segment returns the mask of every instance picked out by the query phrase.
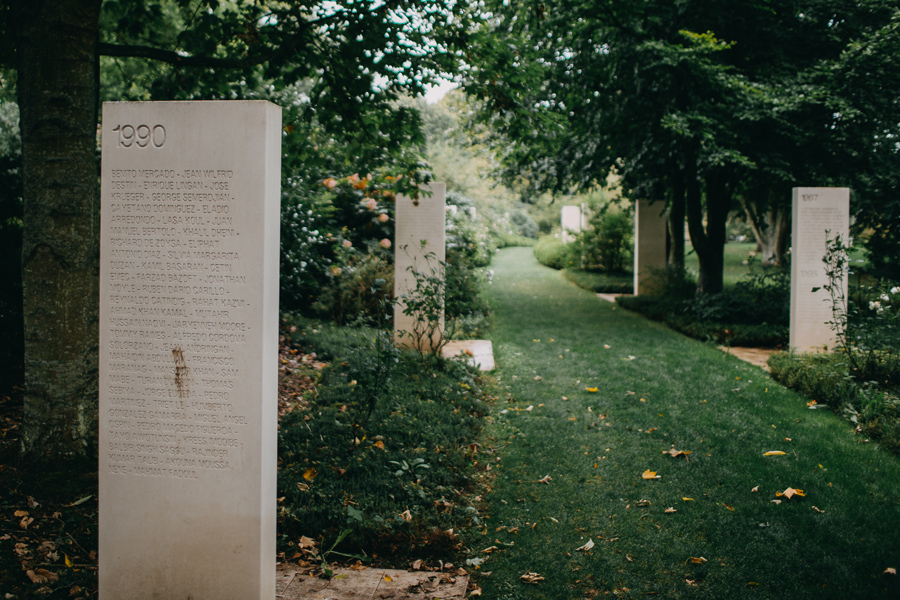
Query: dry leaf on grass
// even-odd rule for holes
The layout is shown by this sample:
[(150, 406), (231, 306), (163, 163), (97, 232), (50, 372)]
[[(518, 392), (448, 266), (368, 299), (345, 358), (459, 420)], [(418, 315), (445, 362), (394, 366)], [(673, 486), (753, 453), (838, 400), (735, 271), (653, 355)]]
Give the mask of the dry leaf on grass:
[(694, 564), (702, 564), (708, 562), (704, 557), (689, 557), (689, 561)]
[(895, 568), (887, 568), (883, 573), (884, 575), (888, 575), (895, 576), (897, 572)]
[(311, 482), (318, 474), (317, 469), (310, 467), (303, 472), (302, 477), (307, 481)]
[(578, 551), (584, 551), (586, 552), (592, 549), (595, 545), (591, 538), (587, 543), (582, 546), (575, 549), (576, 553)]
[(523, 582), (531, 584), (536, 584), (540, 581), (543, 581), (545, 578), (540, 575), (540, 574), (532, 572), (528, 572), (530, 573), (523, 574), (520, 578)]
[(642, 478), (646, 480), (658, 479), (662, 476), (657, 475), (657, 473), (653, 471), (647, 470), (642, 474)]
[(549, 485), (549, 484), (552, 479), (550, 475), (545, 475), (544, 477), (537, 481), (537, 483), (543, 483)]
[(794, 495), (802, 497), (806, 495), (802, 490), (789, 487), (783, 492), (776, 492), (776, 497), (781, 497), (783, 496), (790, 500)]
[(669, 514), (671, 514), (677, 512), (675, 508), (674, 510), (674, 507), (670, 507), (666, 509), (665, 509), (664, 513)]
[(758, 485), (751, 489), (752, 494), (753, 493), (758, 492), (759, 487)]
[(786, 453), (782, 451), (768, 451), (764, 453), (764, 456), (777, 456), (786, 455)]
[(825, 511), (822, 510), (815, 506), (812, 506), (812, 509), (816, 512), (822, 514), (824, 514)]
[(596, 387), (591, 388), (587, 387), (585, 387), (585, 389), (587, 392), (594, 393), (598, 392), (598, 388)]
[(661, 452), (665, 455), (668, 455), (674, 458), (679, 456), (683, 456), (687, 457), (687, 455), (691, 454), (691, 451), (681, 451), (677, 450), (673, 447), (666, 451)]

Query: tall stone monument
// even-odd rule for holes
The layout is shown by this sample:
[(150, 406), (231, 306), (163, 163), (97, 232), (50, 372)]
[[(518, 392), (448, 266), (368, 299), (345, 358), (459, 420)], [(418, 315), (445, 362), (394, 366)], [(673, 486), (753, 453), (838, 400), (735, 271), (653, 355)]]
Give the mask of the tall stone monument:
[[(790, 307), (790, 347), (796, 351), (806, 352), (833, 347), (836, 340), (835, 334), (828, 322), (833, 320), (831, 297), (824, 287), (828, 282), (823, 261), (828, 241), (838, 236), (849, 246), (849, 188), (793, 188), (792, 207), (791, 296)], [(847, 277), (842, 277), (843, 297), (847, 297)]]
[(99, 522), (99, 588), (103, 600), (174, 599), (209, 600), (272, 600), (275, 595), (277, 380), (281, 108), (264, 101), (107, 103), (103, 104), (100, 337)]
[(638, 295), (650, 293), (653, 286), (651, 269), (665, 269), (667, 264), (666, 245), (667, 220), (664, 211), (664, 203), (658, 202), (653, 204), (648, 200), (637, 200), (635, 208), (634, 263), (634, 294)]
[[(439, 270), (446, 257), (445, 209), (446, 183), (431, 183), (429, 188), (432, 194), (429, 198), (422, 194), (417, 201), (403, 195), (396, 198), (395, 249), (395, 272), (394, 295), (399, 301), (394, 308), (394, 340), (399, 346), (409, 347), (424, 346), (422, 350), (429, 351), (442, 335), (444, 325), (442, 312), (438, 323), (420, 321), (415, 316), (402, 313), (406, 307), (401, 297), (415, 290), (417, 281), (413, 270), (429, 275), (444, 275)], [(418, 340), (413, 332), (424, 327), (431, 327), (433, 333)]]
[(563, 206), (561, 215), (562, 243), (568, 243), (574, 240), (576, 235), (582, 230), (583, 220), (581, 206)]

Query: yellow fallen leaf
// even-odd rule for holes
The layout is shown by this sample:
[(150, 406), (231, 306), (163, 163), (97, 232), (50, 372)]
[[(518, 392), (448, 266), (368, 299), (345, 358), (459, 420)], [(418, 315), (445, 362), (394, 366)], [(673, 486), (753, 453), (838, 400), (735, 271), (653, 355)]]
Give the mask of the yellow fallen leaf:
[(682, 500), (687, 502), (688, 501), (692, 501), (695, 499), (687, 497), (682, 497)]
[(385, 575), (384, 578), (384, 580), (388, 582), (392, 582), (393, 580), (391, 576), (387, 575)]
[(587, 387), (584, 389), (589, 392), (594, 393), (598, 391), (598, 388), (596, 387), (591, 388)]
[(68, 556), (68, 555), (64, 553), (64, 562), (66, 567), (71, 568), (75, 565), (74, 564)]
[(886, 575), (891, 575), (895, 576), (896, 574), (897, 573), (895, 568), (886, 568), (883, 574)]
[(786, 453), (782, 451), (768, 451), (764, 453), (764, 456), (777, 456), (786, 455)]
[(703, 557), (690, 557), (689, 559), (691, 563), (696, 564), (702, 564), (709, 561)]
[(658, 479), (662, 476), (657, 475), (657, 473), (653, 471), (647, 470), (642, 474), (642, 478), (646, 480), (654, 479)]
[(788, 487), (784, 492), (776, 492), (776, 496), (779, 497), (785, 496), (788, 499), (790, 499), (795, 495), (802, 497), (806, 495), (802, 490)]
[(306, 469), (303, 474), (303, 478), (307, 481), (311, 481), (317, 476), (318, 472), (315, 468), (309, 467), (311, 468)]
[(373, 446), (382, 450), (385, 450), (385, 446), (383, 441), (379, 440), (372, 445), (375, 445)]

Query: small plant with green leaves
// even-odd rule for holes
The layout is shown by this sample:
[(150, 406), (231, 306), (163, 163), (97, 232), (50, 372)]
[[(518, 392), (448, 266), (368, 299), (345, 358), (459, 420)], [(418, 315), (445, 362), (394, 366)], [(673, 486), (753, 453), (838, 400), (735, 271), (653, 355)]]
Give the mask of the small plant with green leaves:
[(320, 550), (314, 542), (308, 538), (301, 538), (300, 548), (307, 557), (321, 569), (323, 578), (329, 579), (333, 577), (334, 573), (329, 564), (329, 557), (333, 556), (358, 560), (365, 563), (371, 563), (371, 558), (362, 554), (355, 554), (339, 552), (335, 548), (344, 541), (352, 531), (351, 529), (345, 529), (340, 531), (335, 540), (328, 550), (324, 550), (324, 537), (320, 538), (320, 543), (323, 549)]
[[(446, 262), (438, 260), (434, 252), (427, 252), (422, 257), (424, 264), (420, 264), (418, 257), (413, 257), (413, 264), (406, 268), (416, 282), (411, 290), (397, 298), (405, 316), (412, 317), (412, 329), (399, 331), (399, 337), (401, 341), (415, 350), (423, 363), (429, 363), (439, 358), (443, 349), (452, 337), (452, 320), (449, 329), (446, 325), (445, 308), (447, 295)], [(409, 248), (405, 246), (401, 250), (409, 254)], [(424, 240), (421, 246), (424, 250), (425, 244)]]

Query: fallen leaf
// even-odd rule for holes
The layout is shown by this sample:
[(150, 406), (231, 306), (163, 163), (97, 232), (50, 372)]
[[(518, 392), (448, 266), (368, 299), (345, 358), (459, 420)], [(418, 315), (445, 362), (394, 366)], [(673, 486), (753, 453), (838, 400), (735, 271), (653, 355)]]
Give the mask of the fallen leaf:
[(576, 553), (578, 551), (584, 551), (586, 552), (592, 549), (595, 545), (591, 538), (587, 543), (580, 547), (575, 549)]
[(735, 509), (729, 505), (724, 503), (722, 503), (722, 506), (731, 511), (734, 512)]
[(535, 381), (539, 381), (543, 379), (542, 378), (541, 376), (535, 376), (534, 379)]
[(28, 516), (28, 511), (18, 510), (14, 512), (14, 516), (18, 518), (24, 517)]
[(896, 569), (894, 568), (888, 568), (882, 573), (885, 575), (890, 575), (895, 576), (896, 574)]
[(783, 501), (775, 499), (773, 500), (771, 500), (770, 503), (775, 503), (777, 505), (781, 503)]
[(695, 499), (687, 497), (682, 497), (682, 500), (687, 502), (688, 501), (692, 501)]
[(75, 565), (74, 564), (68, 556), (68, 555), (64, 553), (64, 563), (66, 567), (71, 568)]
[(489, 554), (496, 550), (498, 550), (498, 547), (496, 546), (492, 546), (482, 550), (482, 553), (487, 553)]
[(20, 527), (23, 529), (27, 529), (30, 524), (34, 521), (34, 518), (30, 517), (23, 517), (19, 523)]
[(813, 406), (817, 405), (817, 401), (813, 400), (811, 400), (805, 404), (809, 407), (813, 407)]
[(536, 584), (540, 581), (544, 580), (544, 577), (543, 577), (537, 573), (529, 572), (530, 573), (523, 574), (520, 578), (523, 582), (531, 584)]
[(778, 456), (785, 455), (786, 453), (782, 451), (768, 451), (764, 453), (764, 456)]
[(709, 561), (703, 557), (690, 557), (689, 559), (691, 563), (696, 564), (702, 564)]
[(651, 502), (643, 499), (639, 501), (636, 504), (637, 507), (646, 507), (651, 505)]
[(611, 347), (610, 345), (604, 344), (604, 349), (610, 349)]
[(407, 510), (400, 514), (399, 516), (404, 520), (408, 522), (412, 520), (412, 516), (410, 511), (408, 508)]
[(479, 596), (483, 595), (482, 594), (482, 589), (477, 587), (475, 587), (468, 595), (469, 598)]
[(383, 441), (379, 440), (372, 445), (375, 445), (373, 446), (382, 450), (385, 450), (385, 446)]
[(815, 506), (812, 506), (812, 509), (816, 512), (822, 514), (824, 514), (825, 511), (822, 510)]
[(665, 455), (669, 455), (674, 458), (682, 455), (686, 456), (692, 453), (689, 451), (681, 451), (677, 450), (673, 447), (666, 451), (661, 452)]
[(592, 388), (586, 387), (585, 386), (585, 390), (588, 392), (592, 393), (596, 393), (598, 390), (597, 386)]
[(534, 405), (529, 405), (525, 410), (528, 412), (532, 411), (534, 407), (532, 406)]
[(669, 514), (671, 514), (677, 512), (675, 508), (674, 510), (674, 507), (670, 507), (666, 509), (665, 509), (664, 513)]
[(662, 476), (657, 475), (657, 473), (653, 471), (647, 470), (642, 474), (642, 478), (646, 480), (657, 479), (658, 479)]
[(307, 481), (311, 481), (318, 475), (318, 471), (314, 468), (310, 467), (304, 471), (302, 477)]
[(552, 479), (550, 475), (547, 475), (536, 482), (538, 483), (543, 483), (549, 485), (549, 484)]
[(384, 580), (388, 582), (392, 582), (393, 580), (393, 578), (388, 575), (384, 575)]
[(753, 493), (759, 492), (758, 491), (759, 486), (758, 485), (751, 489), (752, 494)]
[(776, 492), (776, 496), (779, 497), (783, 496), (787, 498), (787, 499), (791, 499), (794, 495), (801, 496), (805, 496), (802, 490), (788, 487), (784, 492)]
[(93, 497), (92, 495), (88, 495), (68, 505), (64, 505), (67, 507), (72, 507), (80, 505), (86, 502), (92, 498)]
[(38, 568), (38, 569), (26, 571), (26, 574), (33, 583), (38, 584), (58, 582), (59, 576), (45, 569)]

